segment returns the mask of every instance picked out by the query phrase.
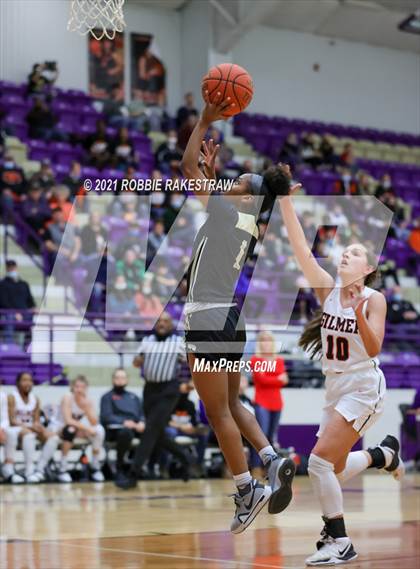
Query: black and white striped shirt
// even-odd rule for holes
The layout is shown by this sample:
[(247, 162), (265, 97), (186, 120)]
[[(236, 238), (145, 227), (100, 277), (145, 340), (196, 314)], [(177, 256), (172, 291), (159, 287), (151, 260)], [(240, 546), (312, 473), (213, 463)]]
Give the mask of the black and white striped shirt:
[(138, 351), (138, 355), (144, 355), (143, 376), (147, 382), (158, 383), (168, 382), (177, 379), (178, 363), (185, 359), (185, 344), (183, 338), (174, 334), (170, 335), (164, 340), (158, 340), (154, 334), (143, 338)]

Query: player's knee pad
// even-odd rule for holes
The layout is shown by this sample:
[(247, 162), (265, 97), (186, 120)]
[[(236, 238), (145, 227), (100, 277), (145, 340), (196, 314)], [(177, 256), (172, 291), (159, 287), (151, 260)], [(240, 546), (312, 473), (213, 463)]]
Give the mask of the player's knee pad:
[(61, 438), (65, 441), (69, 442), (73, 442), (75, 438), (76, 434), (76, 429), (74, 426), (70, 425), (66, 425), (63, 429), (62, 431)]
[(327, 473), (334, 472), (334, 465), (330, 462), (312, 453), (311, 453), (309, 458), (308, 465), (308, 472), (310, 477), (315, 478), (320, 478)]

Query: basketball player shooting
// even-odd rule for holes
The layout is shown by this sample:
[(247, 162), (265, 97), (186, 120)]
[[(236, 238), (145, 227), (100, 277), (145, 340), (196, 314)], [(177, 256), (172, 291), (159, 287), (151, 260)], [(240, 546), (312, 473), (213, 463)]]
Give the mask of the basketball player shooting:
[[(292, 497), (291, 483), (295, 472), (293, 460), (280, 458), (263, 433), (255, 418), (239, 401), (240, 372), (221, 368), (222, 362), (238, 362), (242, 357), (246, 339), (245, 322), (234, 296), (235, 287), (247, 254), (251, 254), (258, 238), (257, 219), (262, 201), (261, 212), (271, 208), (277, 195), (283, 195), (289, 192), (290, 180), (281, 169), (275, 167), (267, 170), (263, 176), (244, 174), (235, 181), (231, 191), (222, 195), (212, 195), (206, 186), (195, 194), (206, 208), (209, 217), (195, 237), (191, 264), (188, 274), (188, 294), (185, 310), (186, 347), (193, 380), (237, 488), (234, 498), (236, 509), (231, 528), (232, 533), (241, 533), (248, 527), (268, 501), (269, 513), (279, 513), (287, 507)], [(182, 170), (186, 178), (205, 180), (214, 176), (213, 168), (218, 147), (204, 145), (203, 173), (199, 166), (200, 152), (205, 134), (212, 122), (225, 118), (227, 112), (234, 104), (229, 96), (223, 101), (221, 93), (216, 93), (211, 103), (205, 91), (205, 106), (190, 138), (182, 160)], [(241, 433), (256, 450), (267, 469), (269, 485), (264, 485), (253, 479), (249, 471), (243, 448)], [(195, 363), (201, 359), (218, 365), (217, 371), (197, 371)]]

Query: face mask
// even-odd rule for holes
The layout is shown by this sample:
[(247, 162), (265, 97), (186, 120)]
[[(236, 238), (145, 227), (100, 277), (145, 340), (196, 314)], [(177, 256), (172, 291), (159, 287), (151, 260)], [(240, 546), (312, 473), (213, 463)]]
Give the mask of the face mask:
[(14, 167), (14, 162), (12, 161), (8, 161), (4, 162), (4, 168), (9, 169), (15, 168)]
[(182, 196), (174, 196), (171, 201), (171, 205), (175, 208), (181, 208), (182, 205), (184, 201), (184, 197)]
[(401, 301), (402, 299), (402, 297), (400, 293), (395, 293), (393, 299), (396, 301)]
[(16, 281), (18, 280), (19, 276), (18, 272), (16, 271), (9, 271), (8, 273), (7, 271), (7, 276), (11, 278)]
[(351, 181), (351, 175), (345, 174), (347, 175), (343, 175), (342, 178), (345, 183), (347, 183)]
[(169, 138), (168, 141), (168, 147), (172, 149), (174, 149), (175, 148), (177, 143), (177, 139), (175, 138)]
[(151, 201), (153, 205), (161, 205), (164, 203), (165, 199), (165, 194), (162, 192), (152, 192), (152, 194)]
[(162, 334), (158, 333), (155, 329), (155, 331), (154, 333), (158, 341), (163, 341), (171, 335), (171, 331), (170, 331), (166, 333)]
[(125, 389), (125, 386), (114, 386), (113, 390), (114, 390), (115, 393), (120, 395), (124, 393)]
[(128, 285), (124, 282), (120, 282), (115, 284), (115, 289), (119, 291), (126, 290), (127, 286)]
[(388, 180), (384, 180), (382, 186), (385, 188), (390, 188), (391, 186), (391, 182)]

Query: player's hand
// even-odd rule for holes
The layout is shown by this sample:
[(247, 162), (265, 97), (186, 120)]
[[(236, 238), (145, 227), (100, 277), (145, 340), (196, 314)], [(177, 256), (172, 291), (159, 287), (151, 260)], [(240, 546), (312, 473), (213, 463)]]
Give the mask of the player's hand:
[(208, 143), (204, 140), (202, 144), (201, 158), (201, 162), (203, 166), (203, 172), (207, 179), (216, 179), (215, 170), (215, 162), (221, 145), (215, 145), (213, 139), (209, 139)]
[(362, 285), (356, 283), (349, 291), (351, 300), (350, 302), (350, 306), (356, 314), (361, 313), (364, 305), (369, 299), (363, 295), (362, 289)]
[(139, 421), (136, 425), (135, 430), (139, 433), (143, 433), (145, 429), (145, 422), (141, 421)]
[(225, 120), (229, 117), (224, 116), (224, 114), (228, 108), (235, 106), (235, 103), (231, 101), (231, 97), (228, 97), (223, 101), (221, 92), (218, 92), (214, 98), (213, 102), (210, 102), (208, 96), (208, 91), (205, 91), (204, 95), (205, 105), (200, 117), (202, 122), (208, 125), (215, 121), (220, 120)]
[[(290, 167), (288, 164), (280, 163), (277, 165), (282, 171), (288, 177), (291, 182), (292, 179), (292, 175)], [(302, 187), (302, 184), (298, 183), (291, 185), (289, 189), (289, 195), (293, 195), (299, 191)]]

